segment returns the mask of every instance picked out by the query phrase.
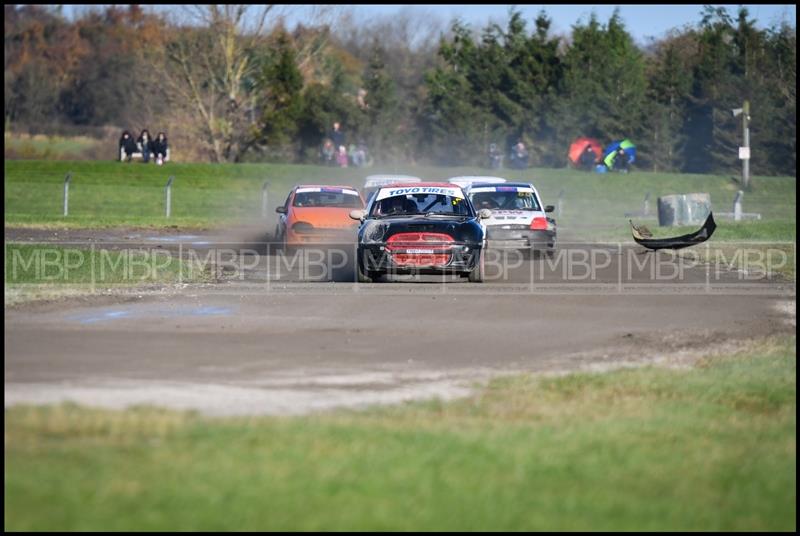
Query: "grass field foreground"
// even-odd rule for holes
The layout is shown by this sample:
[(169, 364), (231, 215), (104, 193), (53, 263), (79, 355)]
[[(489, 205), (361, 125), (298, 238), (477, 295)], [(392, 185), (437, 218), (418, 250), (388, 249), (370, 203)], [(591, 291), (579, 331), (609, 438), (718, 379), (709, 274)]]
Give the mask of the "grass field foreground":
[(648, 368), (550, 378), (520, 376), (497, 379), (473, 397), (449, 403), (430, 402), (306, 417), (215, 419), (147, 407), (118, 412), (63, 405), (48, 408), (16, 407), (5, 410), (5, 530), (728, 530), (796, 530), (796, 340), (792, 338), (763, 341), (736, 355), (708, 357), (691, 371)]

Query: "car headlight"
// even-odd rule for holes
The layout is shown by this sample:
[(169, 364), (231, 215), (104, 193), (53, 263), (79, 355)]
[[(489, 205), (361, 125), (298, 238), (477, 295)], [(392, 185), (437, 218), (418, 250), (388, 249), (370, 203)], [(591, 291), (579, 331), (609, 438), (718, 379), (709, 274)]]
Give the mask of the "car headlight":
[(364, 223), (364, 227), (361, 236), (361, 242), (365, 244), (380, 243), (385, 242), (385, 236), (388, 226), (382, 222), (374, 220), (369, 220)]

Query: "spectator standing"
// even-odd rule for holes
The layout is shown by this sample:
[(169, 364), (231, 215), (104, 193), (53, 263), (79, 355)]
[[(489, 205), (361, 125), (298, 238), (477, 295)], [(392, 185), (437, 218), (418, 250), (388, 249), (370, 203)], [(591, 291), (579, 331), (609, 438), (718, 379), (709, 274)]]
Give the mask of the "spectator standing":
[(164, 162), (169, 161), (169, 149), (167, 137), (164, 132), (159, 132), (152, 144), (152, 149), (157, 165), (162, 165)]
[(337, 155), (337, 162), (340, 167), (344, 168), (348, 167), (348, 159), (346, 147), (343, 145), (339, 145), (339, 151)]
[(333, 129), (328, 136), (331, 140), (334, 146), (335, 147), (346, 146), (346, 141), (345, 136), (342, 130), (339, 122), (333, 122)]
[(143, 162), (148, 163), (150, 158), (150, 154), (152, 150), (153, 141), (147, 129), (143, 129), (137, 141), (138, 148), (142, 155)]
[(329, 166), (333, 166), (335, 162), (336, 156), (336, 149), (333, 143), (330, 139), (325, 139), (322, 148), (322, 155), (323, 164)]
[(528, 166), (528, 160), (529, 156), (528, 151), (521, 139), (512, 149), (510, 157), (511, 163), (511, 167), (514, 169), (526, 169)]
[(597, 156), (594, 151), (591, 145), (587, 145), (584, 151), (581, 155), (579, 159), (579, 165), (581, 169), (588, 171), (592, 171), (594, 167), (597, 160)]
[(130, 163), (133, 154), (136, 150), (136, 144), (130, 132), (126, 130), (123, 132), (119, 141), (119, 155), (120, 161), (125, 160)]

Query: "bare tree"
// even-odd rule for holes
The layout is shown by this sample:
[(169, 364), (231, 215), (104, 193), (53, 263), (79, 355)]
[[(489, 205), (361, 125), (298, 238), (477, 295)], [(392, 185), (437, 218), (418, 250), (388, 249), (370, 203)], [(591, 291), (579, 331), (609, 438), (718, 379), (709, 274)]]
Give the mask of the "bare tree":
[(257, 65), (256, 59), (265, 40), (264, 35), (270, 25), (274, 5), (255, 6), (245, 5), (209, 5), (187, 7), (179, 31), (165, 49), (161, 64), (164, 89), (173, 104), (191, 112), (200, 141), (205, 145), (213, 162), (239, 161), (255, 130), (253, 108), (255, 88), (252, 83)]
[[(186, 6), (182, 12), (173, 14), (178, 32), (164, 50), (159, 65), (162, 76), (159, 83), (175, 108), (176, 116), (193, 117), (193, 124), (188, 125), (214, 162), (238, 161), (259, 139), (258, 133), (262, 127), (257, 109), (259, 102), (264, 96), (259, 86), (262, 57), (271, 53), (270, 35), (275, 25), (283, 25), (287, 14), (296, 7), (269, 5), (205, 5), (201, 6)], [(308, 64), (316, 62), (327, 46), (328, 31), (314, 32), (313, 38), (297, 40), (297, 59), (301, 70)], [(299, 16), (311, 28), (321, 25), (326, 28), (339, 8), (328, 6), (308, 6), (300, 9)]]
[[(302, 73), (306, 71), (311, 64), (318, 61), (319, 57), (323, 54), (330, 40), (330, 35), (329, 28), (334, 24), (340, 10), (339, 6), (323, 5), (306, 6), (307, 11), (305, 19), (311, 23), (306, 23), (307, 28), (313, 27), (320, 28), (322, 31), (311, 32), (307, 39), (298, 39), (294, 41), (297, 48), (297, 55), (298, 67)], [(302, 26), (297, 29), (302, 33)]]

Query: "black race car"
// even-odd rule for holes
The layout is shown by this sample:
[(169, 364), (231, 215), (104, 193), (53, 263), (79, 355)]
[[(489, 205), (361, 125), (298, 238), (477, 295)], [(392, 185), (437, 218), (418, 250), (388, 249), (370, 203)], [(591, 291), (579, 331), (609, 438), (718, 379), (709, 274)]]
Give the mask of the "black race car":
[(473, 282), (482, 282), (484, 275), (484, 231), (478, 219), (491, 217), (490, 211), (476, 212), (460, 186), (448, 183), (420, 183), (416, 184), (400, 184), (383, 187), (374, 195), (365, 211), (352, 210), (351, 217), (362, 221), (358, 231), (357, 274), (360, 282), (374, 282), (384, 274), (435, 274), (450, 273), (462, 275)]

